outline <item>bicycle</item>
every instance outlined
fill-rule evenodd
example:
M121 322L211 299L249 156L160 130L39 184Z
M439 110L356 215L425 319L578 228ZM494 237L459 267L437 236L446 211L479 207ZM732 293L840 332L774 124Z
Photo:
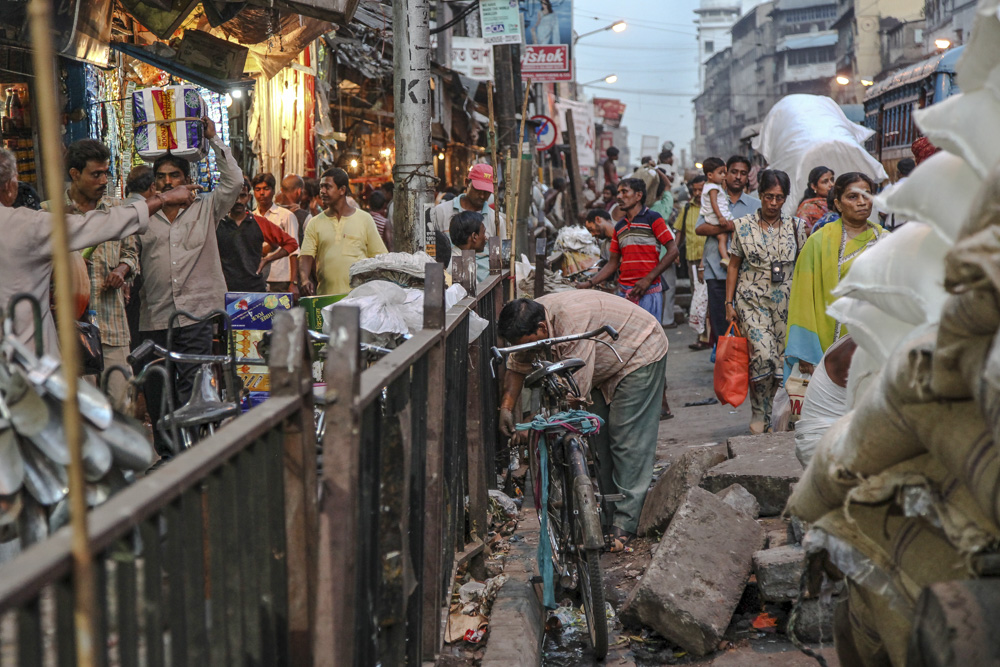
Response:
M226 421L239 415L243 387L236 373L237 364L232 339L232 326L228 314L218 309L201 318L182 311L175 312L169 320L167 348L146 339L128 355L127 360L134 367L144 369L132 384L143 385L148 374L162 362L163 393L165 408L155 427L164 436L175 455L213 434ZM218 317L223 326L222 335L228 354L196 354L180 353L172 350L174 326L182 315L197 323ZM190 397L180 408L175 406L173 386L175 379L174 367L175 363L198 364ZM105 384L111 371L125 372L121 367L110 367L106 372L101 384Z
M528 462L533 480L540 492L536 497L542 531L548 538L539 541L539 566L545 585L547 606L555 603L550 569L542 565L550 556L561 588L580 592L596 659L602 660L608 652L608 630L602 568L599 558L606 546L602 518L605 503L623 500L624 495L602 495L599 482L598 462L592 450L590 435L600 428L601 420L595 415L573 408L584 400L572 375L586 364L582 359L569 358L554 362L536 356L532 363L533 371L525 377L524 388L541 390L542 406L532 422L518 425L519 430L531 430L538 435ZM613 327L607 326L587 333L550 338L504 348L491 347L492 362L503 362L507 355L518 352L541 352L546 357L554 345L587 339L606 345L622 360L611 344L595 337L606 333L614 342L619 336Z

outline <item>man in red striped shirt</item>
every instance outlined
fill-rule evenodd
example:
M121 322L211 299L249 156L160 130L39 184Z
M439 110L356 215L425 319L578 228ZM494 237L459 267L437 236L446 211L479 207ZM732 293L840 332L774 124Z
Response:
M594 278L577 284L577 288L588 288L600 283L618 271L619 295L635 303L655 317L657 322L662 322L663 299L660 275L675 262L679 254L673 234L661 215L645 206L646 194L646 183L640 178L627 178L619 181L617 201L625 216L616 223L610 249L610 259ZM673 418L668 402L665 384L661 408L661 419ZM665 246L665 253L660 258L660 246Z
M619 275L619 295L628 298L661 321L662 311L661 284L659 277L676 259L679 253L672 233L662 216L644 205L646 194L645 182L637 178L628 178L618 182L618 202L625 215L616 225L610 248L610 260L594 278L577 284L578 288L589 288L604 281L618 271ZM660 258L660 245L665 247L666 253Z

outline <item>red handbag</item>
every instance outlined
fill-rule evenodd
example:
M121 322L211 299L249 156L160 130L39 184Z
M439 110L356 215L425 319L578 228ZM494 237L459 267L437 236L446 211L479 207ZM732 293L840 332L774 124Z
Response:
M713 379L714 390L717 398L721 403L739 407L747 397L749 388L749 347L747 339L742 337L735 322L732 322L725 335L718 338Z

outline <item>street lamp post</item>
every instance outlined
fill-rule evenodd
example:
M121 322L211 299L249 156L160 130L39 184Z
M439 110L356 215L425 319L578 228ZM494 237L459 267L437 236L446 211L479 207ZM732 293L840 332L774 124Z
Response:
M627 27L627 23L622 19L601 28L578 35L575 35L573 41L574 45L581 39L588 36L610 30L619 33L624 31Z
M590 85L602 82L609 84L614 84L618 79L617 74L610 74L610 75L577 85L581 87Z

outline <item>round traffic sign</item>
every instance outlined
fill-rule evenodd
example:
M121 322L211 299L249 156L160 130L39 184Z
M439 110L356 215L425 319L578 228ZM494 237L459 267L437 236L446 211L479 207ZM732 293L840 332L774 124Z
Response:
M554 120L544 115L536 115L530 118L534 122L539 123L535 131L536 145L536 149L542 151L548 150L556 144L558 136L558 130Z

